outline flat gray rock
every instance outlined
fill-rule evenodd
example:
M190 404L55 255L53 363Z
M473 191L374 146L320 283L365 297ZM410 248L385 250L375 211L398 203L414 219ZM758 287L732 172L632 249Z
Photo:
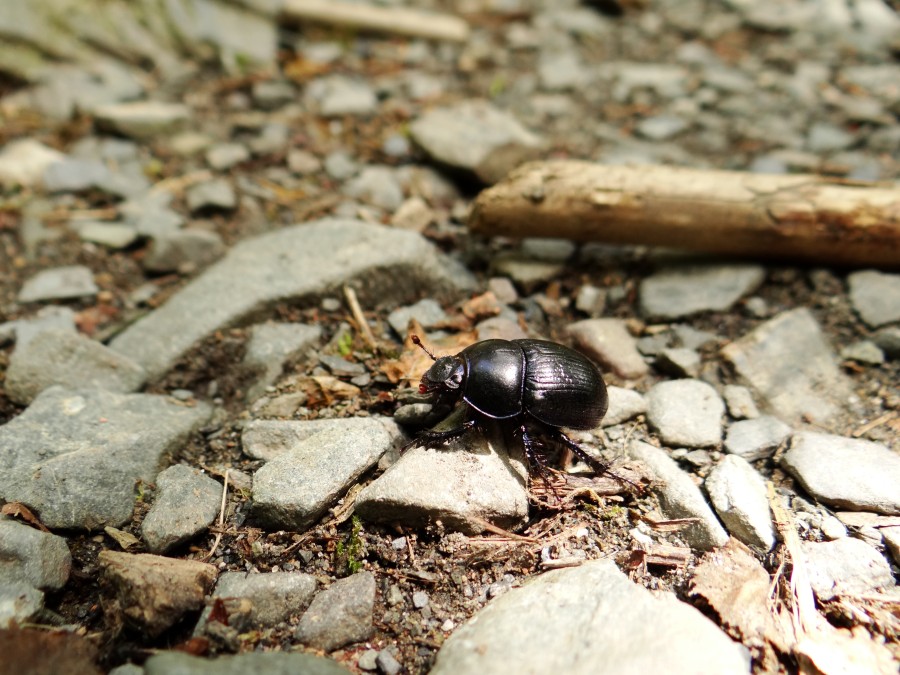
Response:
M884 273L874 270L866 270L849 274L848 279L851 303L861 318L868 326L875 328L900 320L900 274L892 274Z
M222 177L208 181L196 184L186 189L185 198L189 211L193 214L203 213L213 211L230 211L237 207L237 196L230 182Z
M294 634L295 638L306 645L327 652L351 643L364 641L374 633L373 614L376 589L375 576L370 572L364 571L336 581L328 588L317 594L301 619Z
M839 594L864 594L895 585L892 571L886 559L874 548L861 540L848 537L829 542L801 541L801 549L811 585L819 600L829 600Z
M21 582L38 589L47 590L56 590L62 588L68 580L72 565L72 560L66 540L62 537L36 529L0 515L0 583L7 584Z
M717 446L722 440L722 420L725 410L724 403L712 386L699 380L685 379L661 382L650 389L646 396L647 404L647 420L649 425L666 445L673 447L683 446L691 448Z
M139 236L136 230L130 226L120 223L112 223L100 221L91 221L78 227L78 235L81 240L98 244L116 250L127 248L137 240Z
M452 634L438 653L432 675L535 673L564 673L568 675L643 675L648 673L725 675L750 672L750 655L696 609L667 594L654 594L628 580L611 561L590 561L578 567L547 572L498 597Z
M0 185L32 187L39 185L47 169L51 165L64 160L66 156L62 153L32 138L24 138L7 143L0 151Z
M860 511L873 511L887 515L900 515L900 455L879 444L869 441L813 432L804 431L794 435L790 448L781 459L781 465L801 483L806 491L825 504L842 509Z
M449 318L440 303L430 298L425 298L412 305L397 308L388 315L388 322L399 337L406 339L409 321L413 318L421 324L424 328L428 329Z
M475 285L470 273L445 256L418 234L352 220L325 219L311 223L284 228L238 244L219 262L174 296L164 305L127 329L113 340L110 346L141 364L151 380L160 377L197 342L215 331L238 323L278 302L315 297L354 280L364 281L358 290L361 303L404 300L422 294L441 296L470 289Z
M651 489L657 494L665 516L669 518L679 518L694 517L700 520L679 531L679 535L692 547L702 550L707 550L722 546L728 541L728 534L722 527L700 490L690 477L668 455L665 451L643 442L634 441L629 448L629 455L633 458L642 461L652 472L654 479Z
M0 625L5 627L32 622L44 606L44 593L24 582L7 582L0 580Z
M208 420L212 410L202 403L189 407L166 397L141 394L119 394L96 390L71 391L55 385L41 393L24 412L0 428L0 498L9 501L20 501L36 512L44 524L51 528L97 530L107 525L118 526L132 518L136 481L154 482L162 455L179 448L191 434Z
M89 268L79 265L75 265L42 270L25 282L19 294L18 301L24 303L50 300L69 299L95 296L99 290L94 281L92 272Z
M790 424L808 418L819 423L824 423L841 413L850 403L853 391L848 378L839 369L836 356L824 336L818 323L807 308L797 308L783 313L763 324L750 333L723 348L720 353L733 367L739 378L763 400L770 411Z
M191 116L190 108L183 104L154 101L132 101L100 106L93 111L95 122L101 128L114 131L139 140L146 140L159 135L173 133L185 125Z
M715 510L730 533L735 537L752 548L762 552L768 552L775 544L775 533L769 506L765 483L761 475L744 459L736 455L727 455L711 471L705 482L705 487Z
M601 422L602 427L612 426L630 420L645 412L647 406L645 397L636 391L614 386L607 386L608 400L608 410Z
M765 277L764 267L757 265L736 265L710 264L677 266L660 271L643 280L639 289L639 305L642 316L659 319L674 319L706 311L724 311L730 308L741 298L757 289Z
M333 660L307 653L289 652L253 652L234 655L219 656L212 659L175 651L165 651L152 656L144 663L143 675L245 675L252 673L271 675L346 675L351 672Z
M582 320L569 325L567 330L578 349L588 355L606 369L611 370L625 379L638 379L649 372L649 367L638 351L635 340L629 333L623 320L604 318Z
M219 234L213 231L197 228L186 228L154 233L150 247L141 262L144 269L156 273L179 272L188 273L204 267L219 259L225 254L227 247Z
M729 384L723 388L723 397L730 416L736 420L741 420L754 419L760 416L759 411L753 399L751 391L745 386Z
M727 452L751 462L771 456L779 446L789 438L792 432L792 428L774 416L764 415L756 418L738 421L730 425L727 431L723 446Z
M436 448L411 447L382 475L362 490L356 499L356 511L363 518L380 522L393 522L416 527L439 521L449 528L472 534L483 532L485 520L505 529L517 529L527 521L528 501L525 489L526 469L519 458L512 461L502 438L491 425L486 425L487 437L475 432L466 433L456 441Z
M21 404L28 404L43 390L55 384L69 388L101 389L113 392L126 393L137 390L144 381L145 375L142 368L123 355L86 336L67 330L49 330L40 333L24 345L19 345L11 357L6 379L6 390L11 400Z
M14 337L17 349L21 348L42 332L53 330L65 331L72 333L76 332L74 311L67 306L49 305L40 308L34 315L9 322L0 325L0 343Z
M170 467L159 474L156 480L158 494L142 523L141 532L149 551L153 553L164 553L189 540L205 530L215 519L220 509L223 485L196 469L179 464Z
M370 417L333 420L338 423L312 433L304 429L305 421L256 421L244 433L266 434L266 445L283 444L284 450L256 472L253 487L253 516L269 527L301 530L314 523L364 472L377 463L381 456L392 447L399 434L392 420Z
M410 129L413 139L436 161L454 168L469 171L486 183L491 184L498 181L511 169L529 159L537 158L543 146L542 140L522 126L515 117L484 100L466 100L445 108L436 108L428 111L412 122Z
M284 323L269 322L252 326L242 366L257 375L255 382L248 389L246 397L248 401L253 401L263 394L266 388L274 383L281 374L286 361L296 357L309 350L320 341L322 331L320 326L295 323Z
M312 575L299 572L285 572L250 574L243 572L224 572L218 579L211 598L242 598L250 601L249 623L243 630L266 628L274 626L304 611L309 605L318 587L318 580ZM212 610L211 602L203 612L194 633L201 634Z

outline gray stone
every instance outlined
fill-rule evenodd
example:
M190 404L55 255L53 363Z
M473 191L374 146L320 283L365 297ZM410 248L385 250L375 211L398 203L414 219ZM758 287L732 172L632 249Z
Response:
M396 211L403 202L403 191L394 169L387 166L366 166L357 176L346 183L343 190L344 194L352 198L388 211Z
M900 456L882 445L868 441L826 434L804 431L794 435L790 448L781 459L781 465L798 480L809 493L820 501L831 506L848 510L871 511L888 515L900 515Z
M826 153L833 152L845 149L854 144L856 137L852 134L838 127L826 122L815 122L810 127L807 139L807 147L810 151L818 153Z
M685 324L676 324L671 327L671 331L675 346L692 350L699 350L703 348L711 346L717 343L719 338L715 334L705 331L696 329L692 326Z
M257 421L248 426L243 434L264 438L266 446L281 443L286 448L255 473L253 491L253 515L267 526L288 529L304 529L313 523L367 470L372 467L393 444L399 433L391 420L370 417L341 419L340 424L309 433L305 422L289 421Z
M688 123L680 116L668 114L662 114L646 118L640 121L635 127L635 131L641 136L653 141L662 141L670 139L678 135L688 127Z
M240 143L222 143L210 147L206 152L206 160L208 165L212 168L218 171L226 170L250 158L250 153L246 146Z
M25 138L8 142L0 151L0 185L12 186L19 185L25 187L37 187L41 182L49 167L64 160L64 154L31 138Z
M322 331L320 326L292 323L268 323L252 326L242 366L258 375L254 383L248 390L246 398L250 401L255 400L264 393L266 388L275 382L282 373L285 363L309 350L320 341Z
M646 396L647 402L647 420L650 427L657 432L664 444L671 446L682 446L691 448L717 446L722 440L722 417L725 410L723 401L712 386L699 380L684 379L662 382L652 387Z
M402 670L402 665L394 656L389 649L383 649L378 654L376 661L377 666L380 671L386 675L396 675Z
M639 302L641 314L645 317L663 319L673 319L706 311L724 311L729 309L742 297L755 291L766 277L764 267L757 265L736 265L707 264L678 266L666 269L649 276L641 282L639 290Z
M520 528L527 520L528 504L525 486L527 471L520 456L511 459L504 439L493 425L488 425L486 435L469 433L435 450L416 445L406 451L397 462L359 493L356 500L356 510L362 518L382 522L393 522L415 527L440 521L445 527L471 534L482 533L484 520L507 529ZM445 421L440 427L453 423Z
M775 542L775 533L770 512L765 482L762 477L747 461L736 455L727 455L711 471L705 482L705 487L714 508L730 534L749 546L762 552L770 551Z
M473 277L458 264L445 257L418 234L347 220L326 219L312 223L286 228L238 244L220 261L158 309L126 329L111 342L111 347L131 357L143 366L151 379L159 377L198 341L218 330L237 323L279 301L315 297L356 279L365 281L358 290L361 301L397 302L417 294L427 294L438 297L471 289L474 285Z
M294 634L295 638L308 646L328 652L351 643L367 640L374 633L373 614L376 589L375 577L371 572L365 571L334 582L330 587L318 593L301 619Z
M840 413L851 401L852 391L849 380L838 368L835 356L813 315L805 308L798 308L781 314L759 326L755 330L723 348L720 353L733 367L739 378L754 391L772 412L792 424L807 418L819 423L825 423Z
M374 114L378 108L378 102L375 92L368 83L363 80L354 79L341 75L333 75L316 79L308 84L306 88L306 95L318 103L320 113L327 117L350 115L364 116Z
M289 150L286 159L288 168L293 172L300 175L307 175L314 174L322 170L322 162L312 152L296 148Z
M44 593L25 582L6 582L0 578L0 625L5 627L32 622L44 606Z
M577 348L599 363L603 367L626 379L638 379L649 372L649 367L639 353L634 339L629 333L624 320L603 318L605 319L588 319L570 324L567 328L567 332L572 338Z
M602 427L618 425L646 412L646 401L643 395L636 391L614 386L607 386L608 400L608 409L601 423Z
M21 404L29 403L43 390L55 384L71 388L102 389L113 392L125 393L136 391L143 383L145 375L142 368L123 355L83 335L67 330L48 330L42 332L23 345L19 345L11 356L6 378L6 390L11 400Z
M351 672L333 660L307 653L274 651L266 652L251 652L234 655L219 656L213 659L195 656L176 651L164 651L151 656L146 662L143 669L143 675L246 675L250 673L258 673L268 675L295 675L299 673L306 675L347 675Z
M25 282L18 296L18 301L24 303L63 299L69 299L95 296L99 289L94 282L92 273L88 267L77 265L42 270Z
M885 355L875 342L868 340L862 340L853 343L841 349L840 354L841 358L845 360L849 360L868 365L882 365L885 361Z
M538 61L537 69L541 87L546 90L555 91L578 89L585 86L590 80L591 72L578 57L577 53L571 50L543 53Z
M100 189L109 182L111 175L109 170L102 161L95 159L84 159L67 157L48 166L43 176L43 186L49 192L81 192L96 188Z
M297 96L297 91L291 82L281 80L262 80L254 83L252 90L253 99L259 108L266 110L273 110L287 103L294 101Z
M408 330L409 320L414 319L427 329L433 328L441 322L448 320L448 316L439 303L430 298L424 298L415 304L395 309L388 316L388 322L399 337L405 338Z
M85 241L99 244L111 249L123 249L133 244L138 238L138 233L130 226L118 223L93 221L79 225L78 231L79 238Z
M490 184L500 180L512 168L527 160L537 158L543 146L541 139L524 128L514 117L483 100L467 100L449 107L432 109L413 121L410 127L413 140L438 162L473 173L484 182Z
M765 415L756 418L735 422L729 426L724 443L724 449L729 453L739 456L748 461L754 461L765 458L770 457L781 444L788 440L792 432L792 428L774 416Z
M729 415L736 420L753 419L759 417L760 413L753 399L751 391L746 387L739 385L726 385L723 389L723 395Z
M179 272L188 273L204 267L222 257L227 249L222 239L216 232L197 228L186 228L186 229L157 234L142 261L144 269L156 273Z
M309 605L318 587L318 581L313 575L297 572L282 572L251 574L243 572L224 572L218 579L211 598L238 598L250 600L249 625L244 629L261 629L273 627L304 611ZM204 609L194 634L202 634L212 610L212 601Z
M698 376L700 372L701 360L700 356L694 349L683 348L667 348L662 350L657 358L655 364L658 369L675 377L683 377L694 378Z
M492 274L508 277L527 292L534 290L535 288L556 278L564 271L565 267L564 263L537 260L518 253L502 253L493 257L491 261L491 270Z
M101 529L106 525L119 526L132 518L135 481L154 482L162 456L179 448L193 432L208 420L211 412L207 405L197 404L191 407L174 403L165 397L139 394L117 394L98 390L71 391L52 386L40 394L24 412L0 428L0 498L23 503L38 514L44 524L52 528Z
M840 594L847 594L851 595L872 593L884 588L894 586L894 578L887 560L874 548L861 540L847 537L828 542L801 541L801 550L810 584L820 601L829 600Z
M896 359L900 358L900 327L889 326L878 330L873 336L873 340L875 343L889 359Z
M337 180L345 180L356 174L359 169L358 163L344 151L335 151L326 156L323 163L326 173L331 177Z
M72 565L72 560L66 540L62 537L38 530L0 515L0 583L5 584L24 583L37 589L48 590L56 590L62 588L68 580Z
M215 179L209 181L195 184L188 188L185 195L188 208L192 214L196 214L211 211L231 211L237 207L237 196L229 181L225 179Z
M151 553L165 553L190 540L203 531L214 521L220 509L222 486L215 480L196 469L180 464L170 467L159 474L156 481L158 494L142 523L141 534Z
M158 101L133 101L100 106L94 109L95 123L101 128L117 132L138 140L146 140L165 134L171 134L183 127L191 117L191 112L188 106L176 103L166 103Z
M873 270L864 270L848 275L848 281L850 292L850 298L854 308L866 324L874 329L886 324L900 321L900 274L888 274Z
M651 593L628 579L611 561L589 561L577 567L547 572L498 597L452 634L439 651L432 675L531 673L565 673L569 675L598 675L651 673L724 675L750 672L750 655L696 609L679 601L670 593ZM652 643L653 649L640 647Z
M76 333L75 314L73 310L66 306L49 305L39 309L33 316L20 319L0 325L0 334L7 335L7 330L15 339L17 349L22 348L43 331L62 331Z
M630 456L644 463L655 477L651 488L658 496L664 515L668 518L697 518L698 521L679 531L679 535L692 547L705 550L722 546L728 541L728 534L722 527L700 490L686 473L662 450L643 442L633 441L629 449Z

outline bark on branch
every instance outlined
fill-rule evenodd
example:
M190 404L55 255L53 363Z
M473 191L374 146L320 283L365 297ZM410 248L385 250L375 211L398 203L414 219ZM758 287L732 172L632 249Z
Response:
M576 160L527 163L509 174L503 181L479 194L468 224L472 232L493 236L526 237L557 237L575 240L665 246L746 257L779 258L822 264L900 268L900 188L812 175L770 175L652 166L631 167L605 166Z

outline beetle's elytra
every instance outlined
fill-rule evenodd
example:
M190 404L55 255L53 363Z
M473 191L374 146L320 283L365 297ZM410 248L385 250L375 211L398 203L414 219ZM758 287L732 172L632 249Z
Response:
M527 428L528 424L540 426L546 435L568 447L596 470L606 469L566 436L559 428L590 429L596 427L606 412L608 403L606 387L599 370L589 359L577 351L553 342L529 339L506 340L496 339L482 341L469 346L454 356L436 357L426 349L417 336L412 336L413 342L421 347L435 362L422 378L418 391L435 395L436 403L455 404L461 401L477 414L469 416L461 427L447 431L426 431L422 437L427 441L444 441L460 435L477 424L478 415L499 420L510 420L516 424L529 460L536 460L535 443Z

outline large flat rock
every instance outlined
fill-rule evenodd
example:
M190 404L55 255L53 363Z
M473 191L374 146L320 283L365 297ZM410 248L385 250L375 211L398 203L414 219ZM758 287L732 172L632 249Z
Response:
M352 280L362 303L405 301L424 295L451 295L471 288L475 284L469 272L444 255L417 233L345 219L324 219L307 224L292 226L240 243L225 257L158 309L142 319L114 339L110 346L134 360L146 370L150 380L160 377L197 342L216 331L254 318L279 301L309 299L335 291Z
M667 593L654 594L633 583L609 561L591 561L579 567L548 572L500 596L452 634L440 651L432 675L535 673L564 673L568 675L584 675L667 673L715 674L750 673L750 655L700 612Z
M154 482L163 455L178 448L197 429L208 420L212 410L204 404L189 407L166 397L143 394L119 394L97 390L72 391L55 386L43 391L24 412L0 428L0 500L21 502L37 513L43 523L51 528L96 530L108 525L118 526L132 518L136 481Z

